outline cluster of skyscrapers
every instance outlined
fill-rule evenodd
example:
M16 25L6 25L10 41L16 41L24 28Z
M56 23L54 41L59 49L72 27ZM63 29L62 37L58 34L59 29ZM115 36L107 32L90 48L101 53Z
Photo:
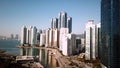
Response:
M34 26L30 26L30 28L28 28L25 26L23 26L21 30L21 44L28 44L33 45L37 45L37 28Z
M58 16L58 18L52 18L51 21L51 28L47 29L42 32L37 36L37 31L36 27L32 27L28 29L25 27L22 28L21 44L25 44L28 43L32 45L33 44L37 44L37 38L38 38L40 42L39 41L39 46L52 47L57 48L62 51L63 54L66 55L71 55L75 53L78 48L78 50L82 49L81 50L85 47L85 59L88 60L94 60L97 58L99 58L101 62L101 66L104 68L104 67L113 68L120 68L120 29L120 0L101 0L101 23L99 23L96 25L94 24L94 20L89 20L87 24L86 25L85 34L85 38L80 39L82 38L77 37L77 35L72 33L72 18L68 16L66 12L60 12Z
M56 18L56 17L51 19L51 28L58 28L56 29L64 28L68 28L70 34L72 31L72 18L69 16L67 16L67 13L63 11L59 13L58 18Z
M57 48L65 55L70 55L74 54L76 49L77 49L76 45L81 43L80 42L80 41L76 43L76 35L74 34L72 34L72 19L71 17L67 17L67 13L65 12L60 12L58 18L52 18L51 23L51 28L44 30L41 32L37 32L37 28L35 27L26 28L25 26L23 27L22 28L21 40L21 44L25 44L36 45L44 47L48 47Z

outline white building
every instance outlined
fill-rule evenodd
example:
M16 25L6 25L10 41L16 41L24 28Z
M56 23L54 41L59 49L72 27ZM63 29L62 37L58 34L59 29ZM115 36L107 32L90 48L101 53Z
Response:
M27 27L26 39L26 43L29 44L29 37L30 31Z
M31 44L31 33L33 26L30 26L28 29L29 33L27 34L28 40L29 43L27 44Z
M49 47L52 47L53 43L53 30L51 28L49 31Z
M23 26L21 30L21 44L26 44L26 40L27 30L26 26Z
M101 35L100 37L101 33L100 31L101 25L99 22L97 25L95 25L93 20L89 20L87 24L86 25L86 33L85 46L86 44L85 48L86 52L85 50L85 56L86 60L95 59L97 58L95 57L99 57L99 53L100 41L101 37L100 39Z
M62 50L64 46L64 44L66 44L65 36L66 38L68 33L68 28L60 28L60 32L59 45L59 49Z
M58 29L52 29L53 31L52 35L53 33L53 47L59 47L59 33Z
M70 44L70 40L68 39L72 38L67 34L63 34L65 35L63 36L62 37L61 43L62 42L61 44L62 48L61 46L61 50L63 54L64 55L68 55L72 54L72 46L68 44ZM68 45L69 45L69 46L68 47ZM68 51L69 51L69 52L68 53Z
M45 31L46 35L46 42L45 47L48 47L49 45L49 29L46 29L46 33Z
M75 34L68 34L68 28L60 28L60 37L59 44L60 48L58 48L62 51L63 55L70 55L74 54L76 43L76 38Z
M34 27L30 26L31 27L27 28L27 32L26 39L27 44L30 44L31 42L31 29Z
M96 38L95 34L96 35L95 29L96 29L95 23L94 25L93 23L94 21L93 20L89 20L87 24L86 25L86 40L85 45L86 43L85 50L86 50L85 53L85 58L86 60L95 59L96 58L95 55L95 49L96 41L95 43Z
M40 33L40 46L45 46L46 40L46 36L43 32L41 35Z
M31 28L31 43L29 44L33 45L36 45L37 43L37 28L34 26L35 27Z
M60 41L62 41L61 45L62 47L61 52L62 50L63 55L70 55L74 54L75 50L75 45L76 41L75 36L74 34L64 34L64 36L62 36L62 40Z
M46 30L46 42L45 47L59 47L59 30L54 28L52 29L50 29Z

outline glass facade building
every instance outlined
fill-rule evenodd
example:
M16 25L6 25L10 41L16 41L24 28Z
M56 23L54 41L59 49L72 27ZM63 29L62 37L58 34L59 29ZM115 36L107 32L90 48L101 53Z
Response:
M52 18L51 21L51 28L55 29L53 28L60 30L60 28L68 28L69 29L69 33L73 32L72 31L72 17L68 16L67 17L67 13L63 11L58 14L58 18Z
M58 28L58 18L52 18L51 23L51 28Z
M61 12L61 17L60 15L61 19L60 17L61 21L61 29L62 27L65 28L67 27L67 13L65 12Z
M69 29L69 33L73 32L72 31L72 18L71 17L67 17L67 28Z
M58 18L58 27L59 29L63 27L64 28L68 27L67 26L67 13L63 11L59 13Z
M101 50L100 57L101 61L103 65L107 66L109 68L120 68L120 0L102 0L101 3L101 45L100 50L101 48L100 52Z

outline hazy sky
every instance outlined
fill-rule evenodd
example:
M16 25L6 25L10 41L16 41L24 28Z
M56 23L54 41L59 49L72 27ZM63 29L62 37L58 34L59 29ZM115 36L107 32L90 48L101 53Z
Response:
M83 33L85 29L85 25L89 19L91 19L95 20L95 23L98 23L100 20L100 0L0 0L0 35L3 35L8 36L12 33L15 34L20 34L21 27L24 25L28 26L28 27L32 25L32 26L36 26L39 29L46 29L50 27L50 22L51 18L56 17L58 17L58 13L62 11L68 12L67 13L67 15L72 17L73 34L74 33Z

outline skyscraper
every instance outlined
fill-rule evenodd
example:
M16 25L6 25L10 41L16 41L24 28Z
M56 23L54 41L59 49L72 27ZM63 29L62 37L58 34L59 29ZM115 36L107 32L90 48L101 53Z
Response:
M53 30L51 28L49 31L49 47L52 47L53 43Z
M46 37L44 33L41 33L40 36L40 46L45 46L46 38L44 37Z
M67 44L65 38L66 37L67 37L68 32L68 28L60 28L60 33L59 44L60 51L61 50L65 47L63 46Z
M58 29L52 29L53 31L52 35L53 33L53 47L57 47L58 49L59 45L59 33Z
M69 34L68 32L68 28L61 28L60 31L59 46L61 46L58 48L62 51L63 55L70 55L74 54L75 50L76 43L75 45L76 42L76 38L75 34Z
M73 32L72 31L72 18L71 17L67 17L67 28L69 29L69 33Z
M29 29L28 27L27 39L28 37L28 44L31 44L31 37L33 25L32 27L31 25Z
M46 42L45 47L48 47L49 43L49 30L51 29L46 29L46 33L45 31L46 37Z
M26 44L26 40L27 30L26 26L23 26L21 30L21 44Z
M70 34L72 31L72 19L69 15L67 18L67 13L62 11L62 12L59 13L58 22L58 29L63 28L68 28Z
M86 48L85 54L85 58L86 60L95 59L96 58L95 55L95 30L96 28L94 23L93 25L94 21L93 20L89 20L87 24L86 25L86 43L85 41L86 45L85 50Z
M31 28L31 45L36 45L37 43L37 28L34 26L35 27Z
M30 33L30 31L27 27L26 39L26 43L29 44L30 36L29 37Z
M51 28L58 28L58 19L56 18L52 18L51 23Z
M63 42L65 42L61 44L63 44L62 53L65 55L73 55L75 51L75 42L76 44L75 34L66 34L63 38Z
M96 41L95 39L96 43L95 49L96 51L96 57L100 58L100 51L101 39L101 23L98 23L96 26Z
M101 58L100 56L102 64L108 67L109 68L120 68L120 0L102 0L101 3L101 37L102 35L101 40Z
M58 29L62 28L61 27L61 13L59 13L58 16Z
M62 27L65 28L67 27L67 13L62 11L62 12L59 13L59 22L58 23L60 29Z

